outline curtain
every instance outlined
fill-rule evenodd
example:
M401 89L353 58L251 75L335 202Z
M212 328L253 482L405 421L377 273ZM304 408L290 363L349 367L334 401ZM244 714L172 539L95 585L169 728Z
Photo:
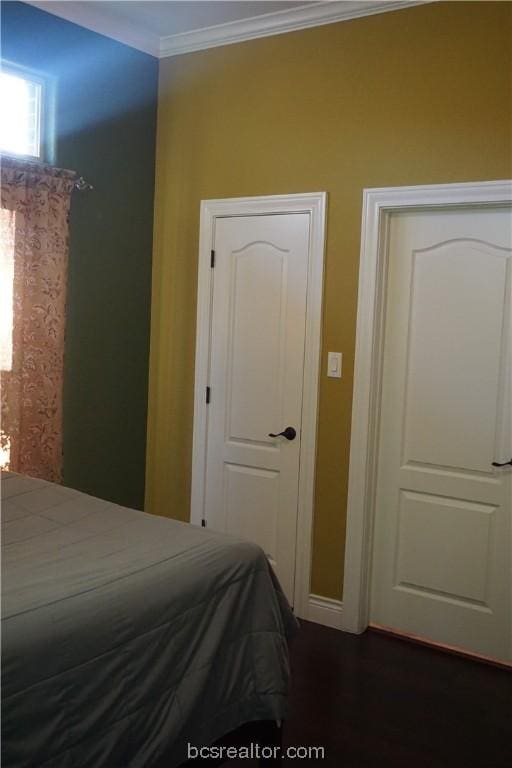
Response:
M1 158L1 241L2 298L1 321L2 326L1 375L1 446L4 464L14 471L52 481L60 482L62 473L62 399L68 243L68 222L71 194L76 179L73 172L10 158Z

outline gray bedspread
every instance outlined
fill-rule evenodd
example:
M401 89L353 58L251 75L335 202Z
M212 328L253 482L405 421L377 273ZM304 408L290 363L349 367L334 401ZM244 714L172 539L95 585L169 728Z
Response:
M63 487L11 473L2 473L2 676L2 768L41 766L48 768L138 768L153 766L165 754L168 767L178 765L186 755L186 744L206 745L247 721L285 717L289 673L287 638L297 625L263 552L255 545L186 524L124 508Z

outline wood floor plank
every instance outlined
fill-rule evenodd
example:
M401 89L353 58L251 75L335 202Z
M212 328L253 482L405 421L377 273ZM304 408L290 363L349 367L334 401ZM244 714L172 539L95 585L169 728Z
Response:
M308 622L301 622L302 628L294 641L291 653L293 679L289 715L283 731L283 746L324 746L325 760L284 760L284 765L319 765L337 768L512 768L512 675L509 671L374 632L356 636ZM230 761L229 766L255 766L257 761Z

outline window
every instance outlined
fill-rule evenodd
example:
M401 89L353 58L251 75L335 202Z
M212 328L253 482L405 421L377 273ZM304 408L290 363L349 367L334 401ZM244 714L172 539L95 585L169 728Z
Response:
M12 366L13 306L14 258L14 212L0 207L0 371L10 371Z
M13 68L4 66L0 74L0 107L2 114L2 120L0 124L0 151L7 153L41 159L43 142L42 131L42 116L44 83L42 79L35 75Z
M12 371L13 311L14 254L14 226L15 212L0 207L0 367L2 380L6 372ZM0 469L8 468L10 459L10 437L2 431L0 435Z

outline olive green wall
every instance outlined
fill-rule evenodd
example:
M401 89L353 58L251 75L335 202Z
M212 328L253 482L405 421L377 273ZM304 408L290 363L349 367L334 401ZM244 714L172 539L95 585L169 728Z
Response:
M364 187L420 184L506 178L512 174L511 139L512 7L507 3L437 3L162 60L161 64L157 145L157 171L146 505L148 510L188 520L190 495L199 206L200 199L326 190L329 196L315 512L312 593L341 598L344 546L362 196ZM326 350L341 350L345 356L342 380L325 378Z

